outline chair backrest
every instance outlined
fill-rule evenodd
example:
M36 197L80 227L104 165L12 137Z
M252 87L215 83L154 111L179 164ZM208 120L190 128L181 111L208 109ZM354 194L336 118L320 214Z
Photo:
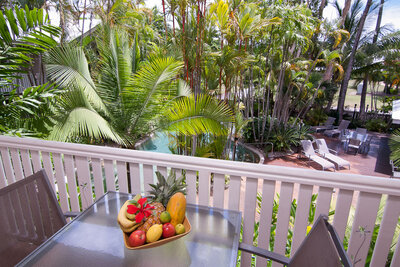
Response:
M342 130L347 129L350 123L350 121L346 120L342 120L338 127L339 130Z
M340 267L344 266L347 267L352 265L334 228L328 222L328 217L324 215L320 215L310 231L293 256L290 260L288 267L320 266L329 267Z
M33 175L0 189L0 266L13 266L25 257L43 242L50 237L66 224L65 218L58 203L45 171L41 170Z
M317 139L316 141L318 148L319 152L325 154L326 154L330 153L329 149L326 143L325 139Z
M355 146L359 146L361 142L361 140L354 138L350 138L349 141L349 143L347 144Z
M314 154L316 154L313 147L312 142L309 140L301 140L301 145L302 143L303 150L306 156L316 155Z
M328 117L326 121L325 122L324 126L328 127L332 126L336 119L337 118L332 117Z
M356 131L357 133L365 135L367 133L367 129L363 128L356 128Z

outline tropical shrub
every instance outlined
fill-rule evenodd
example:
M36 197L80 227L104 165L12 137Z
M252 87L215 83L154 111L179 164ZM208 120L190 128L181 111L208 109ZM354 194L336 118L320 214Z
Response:
M368 131L379 132L385 132L387 128L388 124L386 122L381 119L370 119L365 125L365 126Z

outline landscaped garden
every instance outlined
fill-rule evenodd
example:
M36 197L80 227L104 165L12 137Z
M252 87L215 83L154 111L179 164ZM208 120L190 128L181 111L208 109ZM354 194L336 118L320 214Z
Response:
M240 1L209 1L161 0L161 9L147 7L139 1L62 1L4 2L0 14L0 134L56 141L140 150L227 160L244 161L274 165L336 171L386 177L392 176L389 163L389 153L394 169L400 166L400 132L390 118L393 102L399 98L400 31L382 25L383 2L354 0L332 6L339 16L326 19L323 14L328 1ZM129 175L135 171L142 173L138 183L151 181L143 175L151 173L159 162L166 172L173 169L164 157L152 166L146 160L136 163L120 161L119 155L111 159L91 158L86 153L84 161L78 154L60 159L84 165L89 157L91 166L97 166L103 180L99 184L115 190L120 188L116 173L122 170ZM233 177L221 172L199 175L204 168L201 162L194 173L191 186L193 199L214 197L213 193L199 194L209 186L199 181L205 177L224 194L231 190L239 195L245 194L240 176ZM306 225L314 223L318 193L325 194L323 181L315 191L308 181L289 192L284 201L291 206L285 254L290 257L299 190L311 198ZM247 177L252 191L256 197L255 203L254 245L258 236L264 185L257 184L256 177ZM387 199L383 197L378 203L379 213L374 225L369 252L360 257L368 265L371 261ZM274 246L280 195L273 187L271 200L273 200L270 247ZM331 207L332 191L320 202L332 217L336 210ZM344 247L348 249L352 222L343 227ZM352 195L346 197L349 215L356 216ZM185 184L189 175L184 160L178 163ZM44 150L40 155L56 168L57 161ZM394 239L389 250L388 263L394 257L396 243ZM133 184L125 183L123 190L132 193ZM70 28L80 26L79 34L73 37ZM59 18L59 24L49 19L54 12ZM85 193L78 183L79 202ZM238 199L235 208L245 212ZM282 181L283 191L292 180ZM332 205L336 204L337 192L333 192ZM219 197L222 207L229 202ZM94 183L94 174L85 178ZM95 197L94 187L87 194ZM85 166L91 173L96 169ZM400 232L396 226L395 237Z

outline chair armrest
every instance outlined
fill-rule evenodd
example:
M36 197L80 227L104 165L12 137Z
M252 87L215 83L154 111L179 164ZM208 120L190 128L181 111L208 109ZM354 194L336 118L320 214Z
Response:
M254 246L242 243L240 243L239 246L239 250L240 250L260 256L264 258L270 259L276 262L278 262L285 265L288 265L290 259L282 255L258 247L254 247Z
M79 212L67 211L69 212L65 212L64 215L65 217L69 218L73 218L79 215L81 213Z
M329 149L329 151L337 155L338 152L332 149Z

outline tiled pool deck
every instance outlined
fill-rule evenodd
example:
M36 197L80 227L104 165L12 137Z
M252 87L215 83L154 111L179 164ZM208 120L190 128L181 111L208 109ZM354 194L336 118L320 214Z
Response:
M389 135L380 133L368 132L368 134L373 135L373 137L368 155L359 154L355 155L353 151L345 152L338 138L330 138L320 134L315 134L315 138L324 138L329 148L337 151L339 156L351 163L351 169L346 168L342 168L337 172L344 173L349 173L374 176L385 177L389 178L391 175L391 167L389 163L390 150L388 145ZM307 168L322 170L320 166L309 160L303 156L302 158L298 158L298 154L296 153L292 155L279 158L271 159L266 158L264 164L273 165L292 167ZM326 170L330 172L334 170Z

